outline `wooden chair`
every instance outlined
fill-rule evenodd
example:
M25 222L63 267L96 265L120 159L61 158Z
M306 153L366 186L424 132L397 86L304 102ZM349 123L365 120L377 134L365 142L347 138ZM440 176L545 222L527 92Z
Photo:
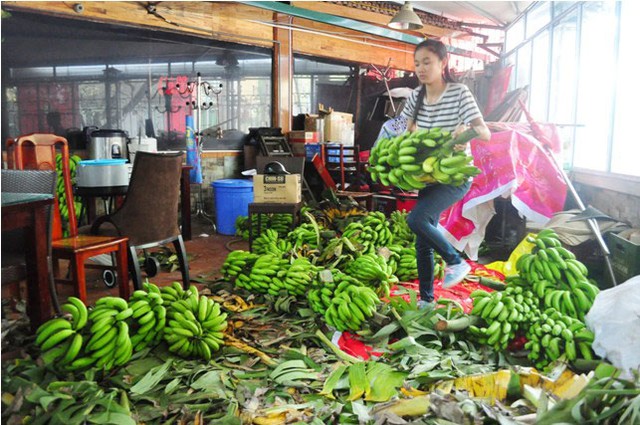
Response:
M64 183L65 201L69 212L68 221L68 237L63 236L62 222L57 198L54 207L52 238L52 254L54 279L55 283L72 284L74 288L74 294L84 302L87 303L86 280L85 268L104 268L105 266L85 264L87 260L98 255L115 253L117 277L119 283L119 295L127 300L130 294L127 264L127 237L111 237L87 235L79 235L73 201L73 191L69 166L69 153L67 141L62 137L52 134L36 133L21 136L16 139L8 141L7 145L12 150L14 167L19 169L56 170L56 156L59 150L62 157L62 174ZM59 260L69 260L70 279L59 277ZM56 298L56 293L51 295Z
M325 163L320 156L317 154L313 156L312 162L318 173L326 186L335 192L337 197L349 197L356 201L365 203L365 205L368 211L373 211L373 193L369 192L362 192L339 190L338 189L334 180L325 166Z
M129 260L129 268L135 289L141 289L141 270L136 251L172 243L177 254L182 276L184 289L188 288L190 284L188 261L183 239L178 226L178 208L179 204L183 153L162 154L138 151L136 155L126 198L120 208L111 214L96 218L91 227L91 234L116 235L128 238Z

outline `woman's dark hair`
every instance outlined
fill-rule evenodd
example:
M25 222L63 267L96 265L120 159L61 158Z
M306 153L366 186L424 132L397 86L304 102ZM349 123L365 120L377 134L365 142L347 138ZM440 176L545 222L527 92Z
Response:
M426 39L420 43L416 46L414 52L414 56L420 49L426 49L430 51L436 55L440 60L444 60L447 58L448 54L446 46L442 42L432 39ZM448 63L446 67L445 66L443 77L446 82L456 82L452 75L449 68Z

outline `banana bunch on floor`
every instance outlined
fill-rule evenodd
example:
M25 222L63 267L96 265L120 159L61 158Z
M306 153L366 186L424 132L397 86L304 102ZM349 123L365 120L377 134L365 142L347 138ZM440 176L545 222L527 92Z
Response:
M372 239L377 247L386 246L390 244L393 239L393 235L391 231L390 224L383 212L375 211L370 213L361 221L365 229L370 229L373 233Z
M166 309L164 303L163 292L154 284L147 282L143 283L144 290L138 290L134 291L129 300L129 306L132 310L131 321L129 325L130 329L130 338L133 348L133 352L138 352L149 346L155 346L161 341L166 323ZM183 290L179 282L173 282L167 291L177 292L177 288Z
M324 313L326 323L340 331L350 330L355 331L359 330L364 322L369 318L373 316L380 300L376 294L372 289L365 286L358 286L347 284L340 290L337 289L331 303Z
M588 280L588 271L585 265L576 259L574 254L562 246L555 232L550 229L544 229L535 237L528 237L527 241L536 245L531 253L526 253L519 257L516 263L516 268L521 276L529 282L533 290L540 299L544 299L544 306L553 307L572 317L582 320L591 307L600 289Z
M307 294L307 299L312 310L319 314L324 314L331 305L335 293L343 291L348 286L365 286L355 278L344 273L337 269L325 269L318 272Z
M383 138L371 149L368 169L374 182L379 181L386 186L392 185L404 190L418 190L424 188L427 183L438 182L444 184L461 185L468 177L478 175L481 171L471 163L473 158L462 151L453 150L453 145L466 143L475 136L474 132L468 131L453 141L450 132L435 128L428 130L422 129L412 133L407 132L392 138Z
M393 239L394 243L400 244L406 246L413 245L415 242L415 234L411 230L408 225L406 220L408 213L405 211L399 211L395 210L390 214L391 230L393 235Z
M491 346L497 350L505 350L508 344L515 336L517 331L523 326L527 326L530 320L539 314L538 301L533 293L519 286L510 286L504 292L496 291L491 293L481 290L474 291L470 295L473 301L473 307L470 314L482 318L486 326L477 326L473 325L469 327L469 333L481 343Z
M293 245L285 238L280 238L279 232L271 228L264 231L258 238L254 239L252 247L252 252L259 255L269 253L281 256L287 254L293 249Z
M168 311L168 321L164 331L164 338L169 346L169 351L183 357L195 357L210 361L213 352L217 351L223 343L225 330L228 324L226 320L227 314L221 311L220 305L204 295L199 295L195 286L191 286L190 294L188 298L173 302Z
M259 236L258 229L262 230L270 228L270 224L271 220L268 214L254 214L252 224L249 220L249 217L246 218L245 227L246 225L246 234L247 236L245 240L249 240L250 233L249 232L251 223L253 226L253 238L255 239Z
M376 236L372 229L364 226L362 222L353 222L347 225L341 237L349 239L360 252L365 253L370 253L375 251L376 247L375 240Z
M394 273L400 281L412 281L418 278L416 254L416 251L414 247L403 247L399 245L393 245L388 248L393 252L396 253L398 257L396 261L394 257L389 259L397 262Z
M269 229L276 231L281 238L284 238L290 232L293 218L292 214L273 213L270 218Z
M359 286L363 286L358 280L342 272L336 268L327 268L318 272L307 293L307 299L312 310L322 315L330 305L337 287L342 284L342 288L349 284Z
M359 252L367 253L374 252L376 248L389 245L393 239L393 235L391 232L390 224L382 212L375 212L369 214L364 220L348 224L344 230L342 236L350 239L355 245L359 245L363 248Z
M526 334L528 341L525 345L526 349L530 350L529 358L539 369L543 368L549 363L556 360L565 352L567 361L575 361L578 357L590 360L594 358L591 346L594 339L594 334L586 328L585 324L581 321L566 315L553 308L547 308L540 316L538 320L531 324Z
M329 222L332 222L337 219L343 219L349 217L362 217L367 215L367 211L359 205L357 206L349 206L346 208L339 208L335 206L330 206L321 210L322 213Z
M359 254L359 250L351 241L348 237L342 236L334 238L327 243L318 257L317 262L319 264L323 264L330 268L341 268L345 267L347 263L353 260Z
M241 250L235 250L228 254L228 255L220 270L224 278L232 282L240 273L247 273L250 271L258 257L257 254Z
M390 296L390 287L399 281L397 277L393 274L392 268L387 263L386 259L380 255L375 253L368 253L360 256L348 264L344 271L348 274L364 283L366 285L375 288L376 292L382 296Z
M318 249L321 243L321 236L318 230L321 229L317 226L315 226L311 223L303 223L287 234L287 238L292 244L295 251L306 248L313 250Z
M270 277L269 287L267 291L270 295L278 296L282 290L286 291L289 295L300 296L305 295L312 281L319 270L319 268L314 265L305 257L301 257L292 261L290 265L286 265L280 268L275 275Z
M268 292L272 282L273 277L277 277L278 272L289 267L289 261L273 254L262 254L256 259L248 274L244 272L238 274L235 281L236 286L247 290L253 293L259 293L263 294Z
M129 332L129 323L133 314L133 309L129 307L128 302L122 298L107 296L99 299L89 314L89 319L92 324L88 341L85 347L85 354L87 359L92 358L95 362L90 365L94 368L109 370L114 366L124 365L130 358L134 351Z
M240 237L244 240L249 240L249 222L247 216L238 215L235 221L236 236Z
M82 368L84 363L90 362L79 357L85 341L82 332L86 327L88 322L88 310L84 303L76 297L69 297L68 302L60 307L66 314L62 317L52 319L44 323L37 329L35 343L41 349L41 357L45 365L51 366L57 370L74 370ZM90 364L95 360L91 359Z
M56 154L56 166L57 180L56 195L61 216L64 224L68 223L69 219L69 213L66 201L66 197L63 173L63 162L61 154ZM69 164L70 176L72 185L76 183L77 165L82 159L77 155L71 155L69 158ZM77 217L80 213L82 205L80 201L74 198L74 212ZM65 234L69 231L65 229Z

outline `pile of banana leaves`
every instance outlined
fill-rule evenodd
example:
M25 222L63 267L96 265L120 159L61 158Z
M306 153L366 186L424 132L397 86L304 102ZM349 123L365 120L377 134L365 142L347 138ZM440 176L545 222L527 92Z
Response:
M176 358L162 345L137 353L127 365L108 374L91 370L77 375L57 375L42 365L33 346L27 343L18 359L2 363L2 422L40 424L162 424L167 423L192 424L276 424L311 423L413 424L537 423L580 423L599 417L599 423L639 423L640 397L637 383L617 378L615 369L600 369L577 396L569 400L558 400L548 392L520 391L527 386L515 385L508 398L495 403L485 398L473 398L468 392L451 387L443 391L443 384L456 378L508 368L517 361L485 347L477 347L451 333L434 331L435 322L459 318L463 311L454 303L445 302L433 308L417 310L415 296L408 301L397 297L374 317L370 328L359 336L378 355L365 361L342 352L330 340L331 335L314 318L313 312L294 297L242 296L227 283L211 283L209 296L220 302L229 314L230 326L224 348L209 362Z

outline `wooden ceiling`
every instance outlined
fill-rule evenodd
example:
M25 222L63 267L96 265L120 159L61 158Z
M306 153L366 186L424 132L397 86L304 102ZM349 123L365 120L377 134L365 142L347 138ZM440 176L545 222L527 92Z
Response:
M409 70L413 68L413 45L371 33L366 33L328 24L321 19L312 20L295 17L251 5L247 2L204 2L200 1L168 2L52 2L2 1L2 9L20 11L79 20L91 23L106 23L133 29L143 28L199 37L218 42L230 42L259 47L272 48L284 32L289 38L292 51L299 54L354 63L385 66L391 63L393 68ZM320 1L316 2L292 1L289 6L309 10L321 14L337 16L384 28L400 5L395 2L358 2ZM455 21L429 13L427 19L421 16L425 26L420 32L404 32L419 37L445 37L458 36L468 30ZM492 59L487 55L476 52L470 52L481 59ZM78 10L77 4L82 5L83 10Z

